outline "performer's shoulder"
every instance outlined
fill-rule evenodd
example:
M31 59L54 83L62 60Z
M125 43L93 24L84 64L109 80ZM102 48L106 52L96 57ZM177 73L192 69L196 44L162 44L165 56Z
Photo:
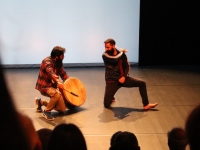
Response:
M42 62L48 62L46 61L52 62L52 60L50 56L49 56L45 58L44 58Z

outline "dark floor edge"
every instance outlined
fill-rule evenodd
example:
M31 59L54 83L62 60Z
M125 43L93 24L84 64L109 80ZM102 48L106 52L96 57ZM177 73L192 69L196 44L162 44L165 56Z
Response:
M70 68L81 67L100 67L104 66L104 63L65 63L62 65L66 68ZM15 69L22 68L39 68L40 66L40 64L13 64L5 65L7 64L3 65L2 63L2 67L6 69L9 68L17 68ZM130 61L130 65L133 66L137 66L138 64L139 63L131 62Z

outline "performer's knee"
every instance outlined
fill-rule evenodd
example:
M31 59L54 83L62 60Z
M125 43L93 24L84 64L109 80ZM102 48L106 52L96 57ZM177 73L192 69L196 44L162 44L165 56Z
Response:
M140 86L145 87L146 87L146 82L142 80L140 84Z
M50 97L54 97L60 94L55 88L49 88L46 94Z
M52 97L54 97L59 100L61 98L61 94L56 92Z

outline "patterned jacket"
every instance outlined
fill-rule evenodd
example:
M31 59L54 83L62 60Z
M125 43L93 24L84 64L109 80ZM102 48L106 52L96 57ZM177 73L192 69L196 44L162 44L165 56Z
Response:
M122 76L127 77L129 74L130 66L126 55L124 55L126 54L117 50L118 54L116 56L112 56L110 55L106 52L103 53L102 57L104 61L104 64L106 68L105 75L105 80L109 82L109 81L113 82L111 81L118 81Z
M52 78L54 75L54 79L55 78L59 80L59 75L63 81L64 82L68 77L67 73L65 72L63 67L59 69L56 69L55 66L54 62L49 55L49 57L48 57L46 57L42 62L40 66L40 69L38 77L36 84L35 89L39 90L42 93L46 93L49 88L52 87L57 88L57 83L54 82Z

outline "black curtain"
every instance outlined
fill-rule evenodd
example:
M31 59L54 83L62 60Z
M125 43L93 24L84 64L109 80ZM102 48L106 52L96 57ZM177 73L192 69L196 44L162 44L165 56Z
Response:
M199 65L200 63L200 16L200 6L198 1L183 1L181 2L175 1L143 0L140 0L140 23L139 46L139 66L146 65Z

